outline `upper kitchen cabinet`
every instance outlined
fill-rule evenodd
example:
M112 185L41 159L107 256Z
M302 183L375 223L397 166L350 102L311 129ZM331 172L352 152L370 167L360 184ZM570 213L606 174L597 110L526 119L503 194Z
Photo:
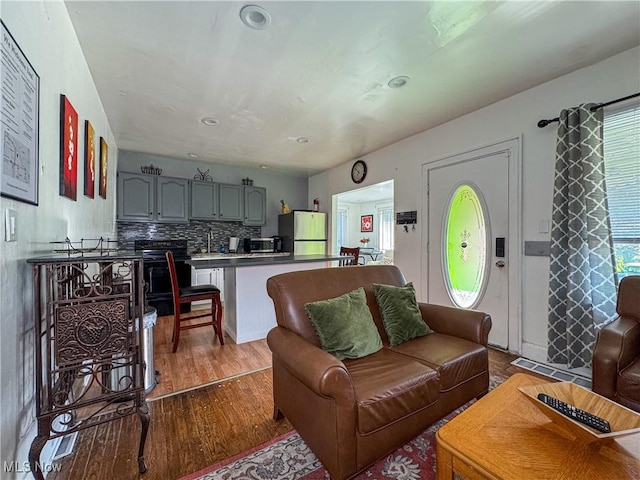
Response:
M117 182L117 221L149 222L186 223L189 219L189 180L123 172L119 172Z
M266 189L262 187L244 186L244 217L243 222L245 225L256 226L262 226L266 224Z
M223 221L243 221L244 216L243 199L243 186L230 184L218 184L218 194L219 198L218 213L218 220Z
M199 182L193 181L191 184L191 218L205 220L218 220L218 184L210 182Z

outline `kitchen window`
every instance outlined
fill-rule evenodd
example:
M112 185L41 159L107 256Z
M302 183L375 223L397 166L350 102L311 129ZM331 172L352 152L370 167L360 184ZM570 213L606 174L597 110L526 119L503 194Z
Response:
M336 236L336 251L339 251L341 247L347 245L347 208L338 208L337 213Z
M640 102L605 112L603 130L605 169L609 213L615 253L616 271L618 281L625 276L635 274L640 270Z

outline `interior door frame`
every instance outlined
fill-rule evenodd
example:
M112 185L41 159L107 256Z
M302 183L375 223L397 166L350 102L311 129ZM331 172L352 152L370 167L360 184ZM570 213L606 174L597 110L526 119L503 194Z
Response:
M506 152L509 156L508 220L509 224L507 245L509 270L508 275L508 350L516 353L521 351L522 337L522 307L521 302L523 285L521 276L523 259L522 248L522 140L520 136L473 149L430 160L422 164L421 181L422 234L423 241L420 246L422 263L421 267L422 287L422 298L429 298L429 244L429 210L428 173L431 169L453 165L477 158Z

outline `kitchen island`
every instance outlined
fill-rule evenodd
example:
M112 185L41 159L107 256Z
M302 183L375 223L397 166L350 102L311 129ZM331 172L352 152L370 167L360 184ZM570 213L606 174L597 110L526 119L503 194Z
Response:
M197 269L224 268L224 309L223 326L226 333L238 344L265 338L270 329L276 326L275 312L272 301L266 290L266 279L278 274L294 271L317 269L336 265L339 260L345 260L344 256L332 255L251 254L241 255L227 254L197 254L185 262Z

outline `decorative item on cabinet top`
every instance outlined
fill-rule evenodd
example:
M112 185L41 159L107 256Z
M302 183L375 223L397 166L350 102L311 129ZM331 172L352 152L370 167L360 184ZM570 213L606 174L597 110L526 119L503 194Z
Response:
M143 166L141 168L141 172L145 174L156 175L161 175L162 173L162 169L158 167L153 166L153 164L149 164L151 165Z
M209 176L210 169L208 169L204 172L197 168L198 174L194 175L194 180L202 181L213 182L213 178L210 174Z
M242 185L249 186L253 186L254 182L252 178L247 177L242 179Z

